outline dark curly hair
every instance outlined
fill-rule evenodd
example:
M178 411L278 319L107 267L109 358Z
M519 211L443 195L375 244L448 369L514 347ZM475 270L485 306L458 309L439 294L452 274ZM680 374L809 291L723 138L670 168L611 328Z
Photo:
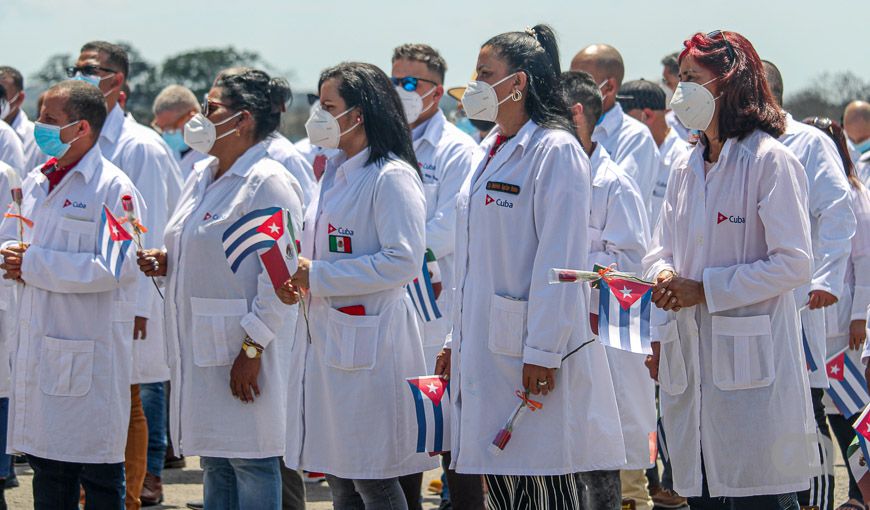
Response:
M272 78L266 72L252 68L240 67L227 69L221 72L215 81L214 86L222 89L224 98L228 101L230 108L237 111L246 110L252 115L255 123L254 137L256 142L264 140L277 130L280 124L281 114L285 109L286 103L292 99L292 93L288 82L282 78Z

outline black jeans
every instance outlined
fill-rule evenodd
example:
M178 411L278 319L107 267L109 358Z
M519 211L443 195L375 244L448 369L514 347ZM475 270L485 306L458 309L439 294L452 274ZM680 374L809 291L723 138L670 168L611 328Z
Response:
M28 460L34 472L33 481L34 509L39 510L77 510L80 496L79 485L83 486L85 493L85 510L123 510L125 506L125 476L123 463L107 464L97 464L75 463L46 459L28 455Z

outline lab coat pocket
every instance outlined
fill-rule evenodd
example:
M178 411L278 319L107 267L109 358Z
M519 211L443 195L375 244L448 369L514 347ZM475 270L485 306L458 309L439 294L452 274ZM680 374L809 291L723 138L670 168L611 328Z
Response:
M65 233L66 243L66 251L73 253L96 253L95 244L95 236L96 224L94 221L84 220L67 217L61 217L59 225L60 230Z
M327 316L328 328L325 349L325 359L328 366L344 370L357 370L372 369L376 364L379 335L380 315L350 315L329 307Z
M248 304L246 299L215 299L190 297L191 302L193 325L193 356L195 365L201 367L227 366L231 364L240 351L245 334L244 330L241 326L241 320L248 312Z
M516 357L521 357L523 353L523 341L526 329L527 311L527 301L494 294L491 299L488 344L489 350L493 353Z
M682 350L682 344L680 338L677 320L671 320L666 327L666 331L660 340L660 353L658 375L658 380L661 390L670 395L676 396L684 393L687 387L687 370Z
M91 340L73 340L59 339L47 336L43 338L40 363L40 387L43 393L50 396L71 397L80 397L85 395L89 392L92 383L95 341Z
M774 379L773 342L771 332L771 324L769 315L735 317L713 316L712 321L713 345L712 359L714 384L721 390L737 390L757 388L770 385Z

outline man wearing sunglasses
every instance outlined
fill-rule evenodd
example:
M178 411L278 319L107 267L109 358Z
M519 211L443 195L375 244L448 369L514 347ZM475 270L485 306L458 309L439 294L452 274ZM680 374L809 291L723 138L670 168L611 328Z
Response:
M814 413L819 431L826 439L821 443L826 449L832 444L822 399L828 386L826 361L837 352L826 352L828 334L837 335L836 324L826 324L826 308L836 303L843 294L846 268L851 249L851 239L856 229L856 220L852 209L850 189L839 153L832 140L820 130L796 120L787 112L785 133L778 139L800 160L808 176L808 199L813 256L815 262L811 283L795 290L795 299L800 311ZM822 466L827 472L812 479L810 491L798 492L801 505L814 505L823 510L831 510L833 506L833 473L831 466L832 451L825 451L822 460ZM783 78L777 67L769 61L763 61L767 81L775 101L781 108L783 99ZM853 360L860 360L860 351L855 351Z
M10 125L21 141L23 152L23 166L19 171L25 173L39 165L44 163L50 158L40 151L33 136L34 124L21 108L25 100L24 83L23 77L17 69L6 66L0 66L0 84L5 90L5 98L0 96L0 119ZM1 106L4 98L6 102L6 107ZM0 160L4 160L1 155Z
M427 210L426 239L427 247L436 257L442 279L442 289L452 288L456 198L463 182L471 170L471 158L478 145L471 138L448 121L438 105L445 92L443 86L447 65L436 49L424 44L406 44L395 48L392 58L392 81L403 104L422 178ZM433 373L436 357L449 335L452 298L450 291L437 296L437 304L442 317L428 322L424 319L424 352L429 373ZM483 508L480 477L476 475L460 475L450 472L447 479L454 508ZM423 479L421 474L400 478L410 510L419 509L420 485Z
M74 67L68 69L69 78L85 81L98 88L105 98L108 114L98 142L104 156L128 175L142 195L147 206L136 213L148 230L142 237L143 246L161 246L164 229L180 193L181 181L180 171L171 150L155 132L126 116L119 103L119 96L129 73L129 62L126 50L118 45L102 41L95 41L84 44ZM146 422L139 393L139 384L164 380L160 374L164 349L162 302L153 283L140 272L137 285L136 315L132 334L134 341L133 354L133 370L131 382L131 416L128 434L126 464L127 508L139 508L139 499L145 477L148 440Z
M594 44L583 49L572 59L570 71L584 71L590 74L598 85L603 97L603 113L593 131L593 141L602 145L608 152L613 160L633 178L641 191L645 204L649 208L660 163L660 154L653 138L646 126L625 114L622 108L617 101L617 95L623 81L625 72L623 60L619 52L611 46L604 44Z

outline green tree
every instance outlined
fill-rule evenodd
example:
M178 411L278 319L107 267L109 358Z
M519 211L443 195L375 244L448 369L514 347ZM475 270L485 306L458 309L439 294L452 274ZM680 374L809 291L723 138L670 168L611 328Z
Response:
M251 51L237 50L231 46L226 48L192 50L167 58L161 66L158 80L164 85L179 84L187 87L193 91L197 98L201 98L207 93L219 72L225 68L240 66L254 67L268 69L269 67L263 60L258 53Z

